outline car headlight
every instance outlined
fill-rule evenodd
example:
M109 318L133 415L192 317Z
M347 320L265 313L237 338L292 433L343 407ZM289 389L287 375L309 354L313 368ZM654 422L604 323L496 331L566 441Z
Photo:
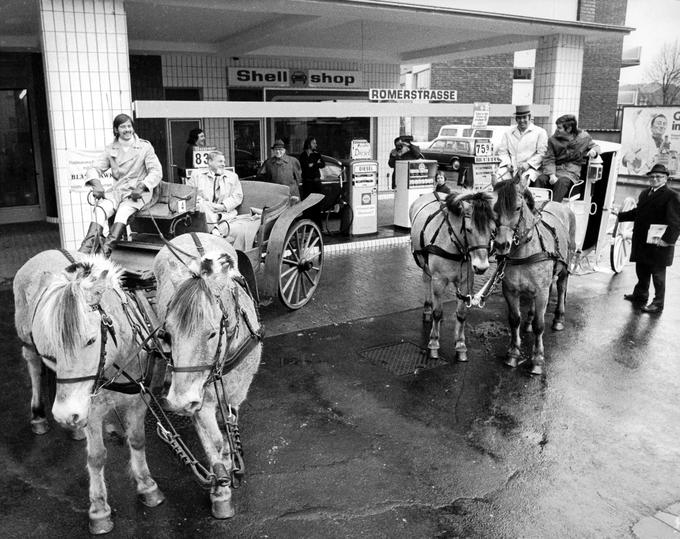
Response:
M461 164L459 159L458 158L454 158L451 162L451 166L453 170L454 171L458 171L460 168Z

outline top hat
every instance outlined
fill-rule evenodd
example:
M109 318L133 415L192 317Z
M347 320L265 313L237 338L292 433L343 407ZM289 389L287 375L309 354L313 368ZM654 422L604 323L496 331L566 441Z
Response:
M647 174L649 176L655 174L664 174L669 177L669 172L666 167L662 164L656 163L650 170Z
M516 105L516 109L514 115L515 117L528 115L531 114L531 110L530 105Z
M270 149L281 148L285 149L285 143L280 139L276 139L274 143Z

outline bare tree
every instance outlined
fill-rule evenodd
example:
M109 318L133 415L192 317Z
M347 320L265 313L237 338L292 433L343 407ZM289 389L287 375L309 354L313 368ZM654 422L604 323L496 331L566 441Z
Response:
M654 85L658 85L657 89L653 93L648 95L649 104L662 105L672 105L678 103L680 96L680 43L677 39L674 43L666 43L649 68L647 72L649 78Z

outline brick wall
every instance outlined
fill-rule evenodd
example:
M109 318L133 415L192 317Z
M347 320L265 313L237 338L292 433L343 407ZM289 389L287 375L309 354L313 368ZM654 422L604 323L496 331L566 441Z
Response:
M458 91L458 102L463 103L483 102L500 103L510 103L512 99L513 73L513 66L514 56L512 52L504 54L485 56L432 64L431 79L431 88L443 88L454 89ZM430 139L436 137L440 127L445 124L468 123L472 120L468 117L434 117L430 118L428 135ZM497 118L491 117L488 123L492 125L509 123L507 118Z
M617 37L612 39L602 40L587 40L585 47L579 121L579 125L588 130L609 129L616 129L616 111L623 44L623 37ZM579 6L580 14L580 20L607 24L624 25L627 5L627 0L608 0L604 2L596 2L592 0L582 0ZM595 19L585 18L592 12Z

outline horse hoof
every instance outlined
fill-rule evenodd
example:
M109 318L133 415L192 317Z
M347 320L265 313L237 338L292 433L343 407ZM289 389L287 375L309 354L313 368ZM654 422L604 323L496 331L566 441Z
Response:
M77 441L81 441L85 439L86 438L86 434L84 429L82 428L73 428L75 429L71 429L70 434L71 439Z
M89 533L93 535L102 535L111 532L114 527L113 521L109 515L99 518L90 518L89 523Z
M432 315L430 314L423 313L423 315L422 317L423 323L431 323L432 321Z
M31 429L33 433L37 435L41 435L45 434L50 430L50 426L46 418L40 418L36 419L31 419Z
M518 366L519 362L517 357L513 356L508 356L506 359L505 364L510 367L512 368L516 368Z
M563 322L559 321L554 321L552 325L552 329L555 331L561 331L565 329L565 326Z
M427 356L429 360L437 360L440 358L439 354L438 349L428 349L428 356Z
M456 351L456 360L459 362L467 362L468 360L467 351L463 350L459 351Z
M139 501L146 507L155 507L159 505L165 501L165 497L161 490L157 487L148 492L140 493L138 496Z
M212 501L212 507L211 512L213 517L217 519L225 519L232 518L235 514L235 512L231 498L225 500L216 500Z
M543 373L543 367L542 365L534 364L532 369L531 372L532 375L542 375Z

